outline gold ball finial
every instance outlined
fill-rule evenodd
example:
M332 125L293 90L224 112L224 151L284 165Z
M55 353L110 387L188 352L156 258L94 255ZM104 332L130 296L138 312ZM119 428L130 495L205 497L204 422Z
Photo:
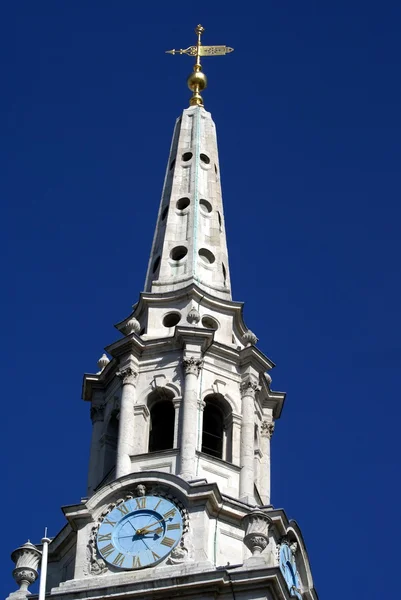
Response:
M197 91L203 91L207 86L207 78L205 74L201 71L193 71L188 77L187 82L189 89L194 92Z

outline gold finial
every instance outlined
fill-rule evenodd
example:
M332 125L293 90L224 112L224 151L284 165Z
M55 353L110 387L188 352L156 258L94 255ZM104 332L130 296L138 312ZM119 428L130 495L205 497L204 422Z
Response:
M197 46L191 46L185 49L175 50L170 50L165 52L173 55L177 53L184 54L195 57L195 62L192 73L189 76L187 81L189 89L193 92L193 94L189 102L190 106L203 106L203 99L199 92L203 91L207 86L207 80L206 75L202 72L202 68L200 60L200 56L215 56L228 54L233 51L233 48L225 46L203 46L201 42L201 37L205 30L202 25L198 25L195 29L195 33L197 34Z

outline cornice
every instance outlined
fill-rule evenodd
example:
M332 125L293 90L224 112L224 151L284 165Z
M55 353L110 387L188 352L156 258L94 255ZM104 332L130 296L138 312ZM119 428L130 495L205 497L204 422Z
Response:
M188 597L192 596L203 597L232 596L233 592L237 594L248 594L257 591L258 596L270 597L285 600L289 597L285 580L278 567L249 568L244 566L216 568L210 563L203 563L198 565L194 565L188 578L188 565L174 569L174 595L178 597ZM87 580L78 580L74 582L67 582L61 587L52 589L52 597L56 598L61 597L65 600L74 600L83 593L88 600L102 598L109 600L116 600L121 597L160 600L171 596L172 574L171 567L159 568L157 576L149 577L149 574L138 572L135 578L129 577L119 577L119 584L113 581L112 585L109 577L101 576L91 578L91 588L87 584ZM309 598L318 598L314 595Z
M260 372L264 372L271 369L275 367L275 363L254 346L247 346L239 351L240 359L240 364L244 367L252 365Z
M157 307L171 304L187 298L192 300L204 306L226 314L231 314L234 318L234 325L240 336L244 335L248 330L244 322L243 315L243 311L244 303L215 297L192 282L191 284L186 287L170 292L151 293L146 292L142 292L137 303L133 307L133 311L124 319L114 325L120 332L124 332L125 327L129 320L134 317L139 320L142 314L146 311L146 307L153 305Z

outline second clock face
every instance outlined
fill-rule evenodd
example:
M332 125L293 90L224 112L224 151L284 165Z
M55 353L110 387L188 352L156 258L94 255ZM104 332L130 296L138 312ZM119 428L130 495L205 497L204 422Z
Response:
M163 560L177 545L181 539L183 528L182 517L178 508L171 501L155 496L143 496L128 500L113 509L104 519L99 528L97 539L98 550L104 560L118 568L125 569L134 569L153 566Z

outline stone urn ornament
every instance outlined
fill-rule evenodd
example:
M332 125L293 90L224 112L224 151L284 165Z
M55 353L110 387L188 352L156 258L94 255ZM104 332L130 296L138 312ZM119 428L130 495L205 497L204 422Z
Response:
M28 540L25 544L19 547L11 553L11 558L15 564L15 567L12 574L16 582L20 587L18 592L13 593L17 595L20 591L22 597L29 593L28 588L31 584L35 582L38 576L38 567L41 556L42 553Z
M269 532L269 527L272 523L272 520L263 510L255 509L243 517L242 522L243 527L245 530L244 543L252 554L252 556L245 561L248 565L264 563L266 559L261 555L268 545L269 541L268 530Z

